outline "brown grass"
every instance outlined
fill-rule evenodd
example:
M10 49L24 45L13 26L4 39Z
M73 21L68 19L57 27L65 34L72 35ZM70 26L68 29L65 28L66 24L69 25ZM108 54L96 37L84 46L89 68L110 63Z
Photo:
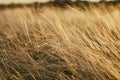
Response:
M65 10L57 7L44 7L40 9L36 10L34 8L30 8L24 7L25 8L6 9L0 11L0 80L120 80L120 13L120 5L115 6L111 6L101 5L96 7L92 5L89 8L85 6L85 10L81 9L77 7L72 7L68 6Z

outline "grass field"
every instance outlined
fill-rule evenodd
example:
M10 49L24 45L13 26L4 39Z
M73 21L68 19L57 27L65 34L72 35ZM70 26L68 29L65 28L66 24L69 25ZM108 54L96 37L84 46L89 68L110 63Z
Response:
M34 7L29 7L8 9L4 9L0 10L0 80L120 80L120 5L110 5L108 6L104 4L101 4L97 6L92 5L88 7L84 6L84 9L78 7L72 6L67 6L64 8L49 6L44 7L35 9Z

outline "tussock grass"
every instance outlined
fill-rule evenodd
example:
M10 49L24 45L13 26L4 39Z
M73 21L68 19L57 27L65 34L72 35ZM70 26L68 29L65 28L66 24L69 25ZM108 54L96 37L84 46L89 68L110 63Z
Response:
M100 5L96 7L92 5L89 7L84 7L85 10L79 8L74 6L74 7L67 6L65 9L63 9L56 7L44 7L40 9L35 10L34 8L30 8L24 7L25 8L6 9L0 11L0 79L3 80L120 80L120 17L120 9L119 5L115 6Z

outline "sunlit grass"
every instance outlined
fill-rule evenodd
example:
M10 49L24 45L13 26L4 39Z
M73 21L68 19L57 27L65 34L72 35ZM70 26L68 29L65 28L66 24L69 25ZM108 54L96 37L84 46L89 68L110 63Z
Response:
M74 6L74 7L67 6L65 9L57 7L43 7L39 9L35 10L34 8L30 8L24 7L25 8L6 9L0 11L0 79L3 80L120 80L120 17L120 9L119 5L115 6L110 6L100 5L96 7L92 5L89 7L84 7L85 10Z

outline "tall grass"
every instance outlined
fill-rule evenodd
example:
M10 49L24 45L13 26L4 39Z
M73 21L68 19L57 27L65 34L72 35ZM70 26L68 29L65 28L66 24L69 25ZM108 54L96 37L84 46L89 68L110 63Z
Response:
M0 79L3 80L120 80L120 17L120 9L119 5L115 6L110 6L102 5L96 6L92 5L89 7L84 7L85 10L74 6L74 7L67 6L64 10L58 7L44 7L36 10L33 8L26 8L28 7L1 10L0 13Z

